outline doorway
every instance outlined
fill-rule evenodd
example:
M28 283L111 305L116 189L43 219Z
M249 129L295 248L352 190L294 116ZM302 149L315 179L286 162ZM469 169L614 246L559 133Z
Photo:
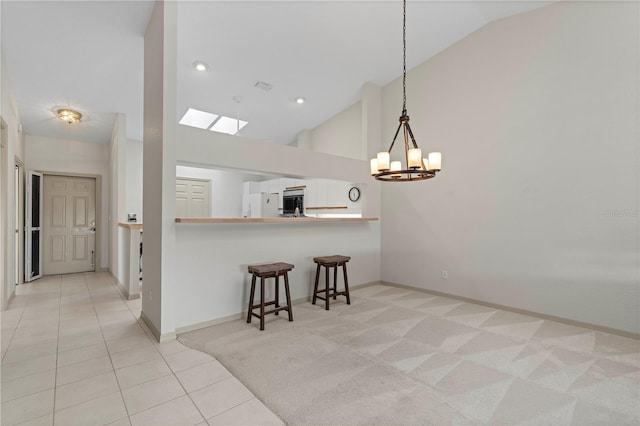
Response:
M209 180L176 177L176 217L210 217L210 196L211 192Z
M24 165L16 156L15 163L15 247L15 276L14 280L16 285L20 284L24 282L24 234L22 231L24 228L24 214L25 182Z
M51 275L75 273L92 271L96 271L96 179L92 177L62 176L45 174L43 183L42 275Z
M8 274L9 258L9 242L8 233L9 229L8 214L8 183L9 177L7 148L8 144L7 131L7 125L0 116L0 274L1 310L5 310L8 304L8 300L10 296L9 283L14 279Z

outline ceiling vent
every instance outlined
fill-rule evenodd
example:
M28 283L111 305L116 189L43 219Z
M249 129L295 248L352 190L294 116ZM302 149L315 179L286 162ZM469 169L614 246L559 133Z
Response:
M273 87L271 84L261 81L257 81L254 85L255 87L266 91L270 91Z

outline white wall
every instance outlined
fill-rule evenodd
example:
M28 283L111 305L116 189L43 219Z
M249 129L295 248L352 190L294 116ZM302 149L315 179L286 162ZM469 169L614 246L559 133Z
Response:
M337 254L349 255L353 258L347 265L349 282L352 286L379 280L380 242L380 222L306 223L189 224L177 224L176 235L176 261L181 279L176 300L176 328L186 327L212 320L224 318L247 310L251 279L247 271L247 265L281 261L294 264L295 268L289 274L291 297L297 299L308 297L312 292L315 274L313 257ZM269 280L269 288L273 289L273 280ZM342 286L342 278L339 274L338 283ZM293 312L295 320L295 306Z
M142 192L143 166L143 142L130 139L127 142L125 152L126 150L125 195L125 213L136 213L138 222L142 222L143 213Z
M237 314L246 309L248 264L281 261L292 263L297 266L291 274L292 297L299 298L309 296L314 264L311 257L332 254L341 254L353 256L349 266L350 284L355 285L379 280L380 274L380 221L359 223L289 223L203 224L176 224L176 243L175 258L176 274L181 280L175 283L175 322L177 329ZM179 149L176 154L177 160L185 164L194 164L209 161L211 166L249 170L263 173L314 178L325 178L355 182L366 182L370 180L368 162L211 132L184 126L178 126ZM379 192L376 185L363 185L364 216L379 217Z
M562 2L490 24L410 72L407 77L407 103L413 130L423 151L443 151L443 171L432 181L403 185L383 185L382 279L636 333L640 332L639 236L639 35L638 2ZM402 83L397 80L383 89L383 140L390 139L397 125ZM448 270L449 279L441 279L441 270Z
M358 102L341 112L322 124L311 130L311 148L313 151L351 158L358 159L362 159L362 103Z
M175 331L175 294L179 291L175 266L175 173L177 141L176 129L177 65L177 2L156 2L145 35L144 60L144 96L143 203L145 207L143 220L144 230L144 274L142 300L142 317L158 338L169 337Z
M2 244L0 251L2 281L7 299L15 293L14 280L15 268L14 259L15 235L13 231L15 222L15 184L14 167L16 158L24 162L25 157L23 135L20 131L20 116L14 96L9 74L6 68L6 62L0 48L0 115L7 125L6 131L7 141L3 151L3 155L0 159L3 163L4 175L0 177L0 184L3 196L0 217L4 232L0 232L0 237Z
M109 268L111 272L118 280L122 285L126 272L124 266L126 263L123 257L122 242L123 237L122 232L119 228L118 223L122 222L126 222L125 205L126 153L126 122L123 114L117 114L110 143L110 151L109 162L110 172L109 179L110 197L109 218L110 234L109 249L110 253L109 260Z
M211 180L211 192L210 196L211 204L211 217L223 218L242 217L242 206L243 182L248 181L255 180L256 176L240 172L191 167L187 166L176 166L176 176L190 178Z
M63 140L31 135L25 135L25 169L39 171L75 174L98 175L102 177L101 192L101 219L98 225L98 231L101 239L99 268L109 268L109 184L110 180L109 165L109 145L83 142L71 140Z

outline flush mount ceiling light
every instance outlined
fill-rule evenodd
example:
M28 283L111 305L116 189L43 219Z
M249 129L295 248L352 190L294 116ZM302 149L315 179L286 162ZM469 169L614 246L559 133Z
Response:
M297 97L299 98L296 98L296 103L299 104L303 104L305 102L305 98L301 97Z
M388 151L378 153L376 158L371 159L371 174L375 179L388 182L416 181L429 179L435 177L437 172L441 170L441 152L430 152L427 159L422 157L422 151L417 144L409 124L409 118L406 108L406 0L403 0L403 106L401 115L399 119L400 122ZM403 129L404 145L404 158L407 166L403 168L402 161L391 161L391 151L401 129Z
M69 124L73 124L80 123L82 118L82 114L77 111L69 109L57 109L57 117L63 121Z
M208 64L202 61L195 61L194 63L193 61L193 66L196 70L201 71L206 71L208 68Z

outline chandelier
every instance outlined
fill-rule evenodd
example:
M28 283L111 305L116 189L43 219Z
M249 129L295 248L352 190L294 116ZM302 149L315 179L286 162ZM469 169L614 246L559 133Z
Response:
M403 105L402 112L399 118L400 123L396 131L388 151L379 152L376 158L371 159L371 175L378 180L390 182L416 181L429 179L435 177L437 172L441 170L441 152L432 152L428 154L427 158L423 158L422 151L418 146L415 140L413 133L409 124L409 118L406 108L406 0L403 0ZM391 152L401 129L403 130L404 144L404 158L406 167L403 168L402 161L391 161Z

